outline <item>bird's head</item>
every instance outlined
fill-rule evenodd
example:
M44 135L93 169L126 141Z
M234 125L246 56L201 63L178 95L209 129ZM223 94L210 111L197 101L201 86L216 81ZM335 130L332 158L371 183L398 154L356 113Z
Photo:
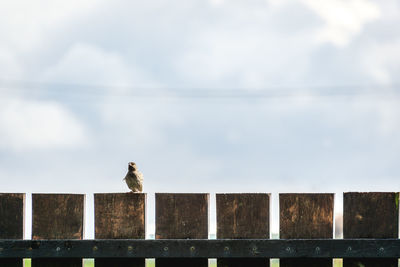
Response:
M137 167L135 163L133 162L129 162L128 166L128 170L131 171L136 171Z

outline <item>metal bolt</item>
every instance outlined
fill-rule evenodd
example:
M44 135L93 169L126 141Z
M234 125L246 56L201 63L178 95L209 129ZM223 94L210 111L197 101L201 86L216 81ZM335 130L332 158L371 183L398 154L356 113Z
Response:
M230 250L229 247L225 246L227 247L224 247L224 251L227 252Z
M93 248L93 251L97 251L98 249L97 245L96 247L95 245Z
M191 248L190 246L190 251L193 252L195 251L195 247L193 245Z
M258 250L257 252L258 249L255 245L253 248L252 246L252 251L253 255L254 255L258 254Z
M133 246L128 246L128 251L131 251L129 252L133 251Z
M164 251L168 251L168 247L164 247Z
M36 241L32 243L31 247L32 249L36 249L40 247L40 242L38 241Z
M61 250L60 246L59 248L58 246L56 249L57 252Z
M72 246L71 242L67 241L65 242L65 246L69 252L70 249L71 251Z

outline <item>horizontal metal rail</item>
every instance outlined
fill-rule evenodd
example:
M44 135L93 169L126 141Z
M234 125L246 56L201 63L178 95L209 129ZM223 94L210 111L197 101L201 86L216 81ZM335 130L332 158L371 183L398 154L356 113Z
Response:
M0 258L400 258L400 239L302 239L298 240L288 239L239 239L200 240L178 239L158 240L115 239L111 240L0 240Z

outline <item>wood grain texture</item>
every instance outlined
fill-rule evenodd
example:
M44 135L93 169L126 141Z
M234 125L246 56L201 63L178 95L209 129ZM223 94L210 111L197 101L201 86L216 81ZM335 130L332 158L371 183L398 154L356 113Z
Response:
M23 239L24 235L24 218L25 198L25 194L5 193L0 193L0 239ZM24 265L22 259L0 259L0 267L20 267Z
M209 200L209 194L178 194L156 193L155 197L156 205L156 239L207 239L208 235L209 211L208 212ZM159 267L170 266L179 267L183 266L202 267L208 267L208 259L156 259L156 266Z
M142 193L133 193L118 193L96 194L94 195L95 207L95 239L145 239L145 225L146 194ZM114 266L145 267L145 259L114 259L103 258L99 259L95 259L95 267L112 267Z
M305 238L309 239L324 238L330 239L333 238L333 221L334 199L334 194L279 194L280 212L280 239L300 239ZM280 259L280 266L282 267L332 267L332 259Z
M269 218L270 198L270 194L217 194L216 197L217 223L217 239L255 239L259 238L264 239L269 239ZM217 262L218 266L227 267L251 266L253 267L262 266L264 267L269 265L269 259L258 259L241 258L237 259L218 259Z
M343 232L344 238L398 238L399 194L397 193L353 193L344 193L343 205ZM398 259L343 259L343 267L363 266L368 267L381 267L379 266L391 267L398 266Z
M85 196L76 194L32 194L32 239L83 239L84 204ZM78 259L73 258L71 259L32 259L32 267L78 267L82 267L82 259L78 258Z

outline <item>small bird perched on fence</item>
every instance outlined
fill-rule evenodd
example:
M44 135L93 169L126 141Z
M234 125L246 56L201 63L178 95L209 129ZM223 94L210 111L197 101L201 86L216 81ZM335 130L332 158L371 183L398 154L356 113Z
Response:
M128 172L123 180L125 180L127 185L134 193L138 193L142 192L143 182L143 177L142 173L137 170L137 167L135 163L133 162L129 162L128 167Z

